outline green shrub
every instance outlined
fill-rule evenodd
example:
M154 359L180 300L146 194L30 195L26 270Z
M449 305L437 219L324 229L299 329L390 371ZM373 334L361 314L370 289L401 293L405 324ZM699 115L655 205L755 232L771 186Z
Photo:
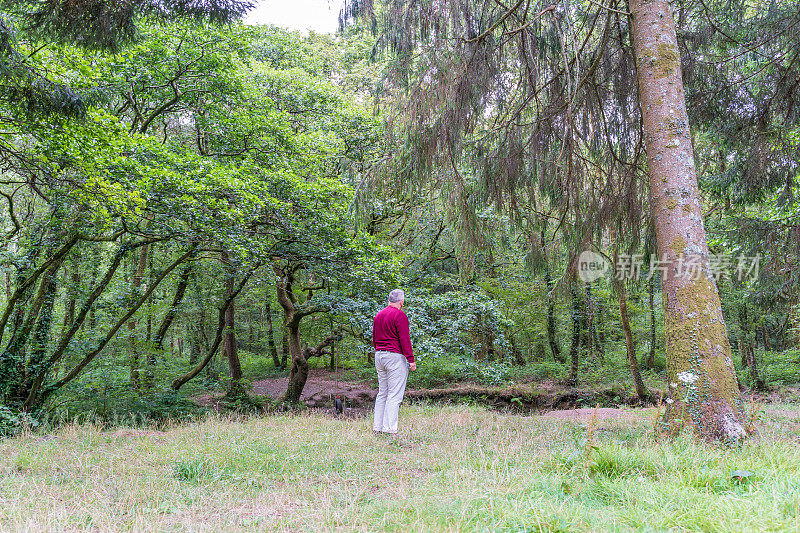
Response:
M0 437L11 436L17 434L24 428L34 428L38 426L39 422L28 414L23 412L16 411L4 405L0 405Z
M170 389L149 391L133 390L126 385L105 390L103 395L99 395L91 388L72 388L63 392L59 397L59 408L49 415L48 420L52 426L64 421L77 421L92 422L107 426L129 425L138 426L170 420L187 421L195 419L206 411L181 394Z

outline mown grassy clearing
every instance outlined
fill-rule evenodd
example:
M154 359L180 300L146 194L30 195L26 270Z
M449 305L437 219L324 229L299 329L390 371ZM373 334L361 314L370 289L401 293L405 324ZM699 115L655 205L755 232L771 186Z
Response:
M507 415L469 406L416 405L402 408L403 438L391 439L372 436L370 419L338 420L319 414L254 417L240 421L214 417L161 431L133 429L100 430L94 426L69 425L51 434L32 434L0 441L0 530L82 529L145 530L403 530L612 531L669 529L699 531L800 531L800 411L796 405L770 406L763 415L762 435L735 449L699 444L689 437L659 442L652 437L653 410L637 410L622 418L602 420L594 431L587 430L587 422ZM739 469L753 473L739 481L731 475Z

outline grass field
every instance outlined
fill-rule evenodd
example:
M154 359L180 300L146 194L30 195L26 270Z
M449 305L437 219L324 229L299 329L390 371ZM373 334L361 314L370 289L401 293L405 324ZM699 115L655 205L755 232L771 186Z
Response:
M0 441L0 530L218 530L577 531L677 530L682 531L800 531L800 413L794 405L770 406L764 415L761 435L734 449L698 444L688 437L658 442L653 437L654 410L633 411L618 419L602 420L594 431L591 422L505 415L476 407L415 405L401 411L402 438L373 437L369 419L337 420L321 414L252 417L243 421L213 418L163 431L119 428L106 431L91 426L71 425L49 434L35 433Z

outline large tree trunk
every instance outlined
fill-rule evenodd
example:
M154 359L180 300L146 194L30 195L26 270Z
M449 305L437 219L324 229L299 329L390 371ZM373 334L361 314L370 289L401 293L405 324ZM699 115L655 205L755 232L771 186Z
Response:
M620 320L625 336L627 357L633 380L637 396L643 402L647 401L651 398L651 394L642 381L635 349L634 340L628 314L627 299L627 292L623 281L612 275L612 284L617 295L620 313ZM618 264L617 258L615 253L615 264Z
M300 398L308 377L309 366L302 349L300 343L299 325L290 324L288 328L288 338L291 355L291 363L288 386L284 400L290 403L295 403L299 402Z
M670 265L662 280L668 383L674 384L673 402L667 410L666 419L672 432L689 425L701 436L712 439L736 440L746 436L747 415L737 381L717 287L709 267L709 260L681 73L679 52L671 5L665 0L628 0L632 18L632 33L637 61L637 73L650 187L651 205L659 254ZM680 256L699 260L702 266L699 276L687 276L680 272Z
M298 403L307 380L309 368L304 352L301 347L300 338L300 324L302 317L297 311L295 296L293 292L294 272L290 266L283 270L275 265L274 270L279 277L276 281L276 297L284 312L284 341L288 346L288 350L291 362L287 391L283 399L289 403Z
M276 297L284 312L284 331L287 336L291 361L289 380L287 391L283 399L289 403L298 403L308 377L309 370L307 358L314 355L321 355L324 348L336 339L332 336L316 349L302 349L300 339L300 325L303 318L311 315L319 311L311 308L299 309L297 299L293 291L293 285L295 281L294 272L299 268L295 265L289 265L284 268L274 264L274 270L278 277L276 281ZM312 294L310 288L305 288L309 294L308 299L310 299ZM307 299L304 305L308 305Z

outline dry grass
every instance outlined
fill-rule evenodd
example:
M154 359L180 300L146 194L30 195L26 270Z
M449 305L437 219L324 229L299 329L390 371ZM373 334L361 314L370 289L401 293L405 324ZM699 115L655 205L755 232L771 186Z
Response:
M405 436L397 440L372 436L369 419L342 421L319 415L273 416L235 421L217 418L161 431L126 429L103 431L91 426L67 426L50 435L31 434L0 442L0 530L310 530L409 530L610 531L670 529L696 531L800 531L800 435L797 407L767 411L761 436L736 449L700 445L685 437L674 442L656 442L652 437L652 410L632 411L628 417L602 421L589 435L579 421L505 415L467 406L414 406L400 413ZM733 470L749 470L755 474L742 483L731 478Z

